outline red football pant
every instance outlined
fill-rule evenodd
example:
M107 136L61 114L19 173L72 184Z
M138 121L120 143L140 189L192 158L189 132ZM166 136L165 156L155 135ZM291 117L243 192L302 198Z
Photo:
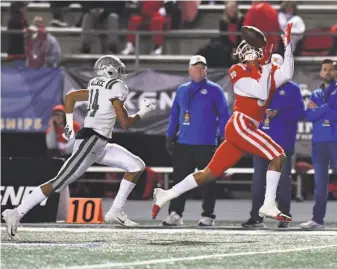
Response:
M150 19L143 16L132 16L129 21L128 26L128 30L130 31L134 31L138 30L141 26L149 27L150 26L151 31L163 31L166 23L166 17L160 15L159 12L155 12ZM164 39L163 35L159 34L155 34L157 35L153 35L153 43L156 45L161 45L164 43ZM135 44L135 35L129 33L128 37L128 41L132 43L133 44Z
M256 124L253 121L243 114L235 111L234 113L228 122L225 128L226 139L218 148L207 167L210 169L215 176L220 176L228 169L235 165L242 157L245 152L262 157L266 159L271 160L278 156L284 154L283 149L266 134L257 128Z

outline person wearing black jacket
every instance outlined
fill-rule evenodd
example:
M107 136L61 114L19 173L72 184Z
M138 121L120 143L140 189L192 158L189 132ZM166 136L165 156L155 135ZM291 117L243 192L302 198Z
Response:
M241 35L236 35L235 32L240 32L243 22L244 18L238 9L236 1L229 1L226 5L223 15L219 22L219 32L225 32L218 37L213 39L205 46L199 49L196 54L199 54L207 58L208 66L213 67L221 67L223 68L228 67L237 62L236 58L233 54L238 46L242 40Z
M241 35L235 35L235 32L240 32L241 28L243 25L244 17L242 13L238 9L237 3L234 1L229 1L226 5L224 12L224 14L219 23L219 31L228 33L225 35L221 35L220 38L222 46L227 49L228 53L229 53L232 60L236 60L233 55L236 49L242 40Z
M28 27L27 18L27 3L20 1L15 1L17 2L12 2L9 10L10 14L9 20L7 26L7 30L22 30L27 27ZM25 55L24 46L24 35L23 30L22 33L12 33L8 34L8 45L7 49L8 59L24 59L24 53Z
M110 31L118 31L119 27L119 17L124 11L125 1L82 1L81 4L85 13L82 23L82 31L85 32L90 31L94 29ZM117 53L118 35L117 33L110 33L108 34L102 34L98 36L101 38L101 52L106 53L109 51L113 53ZM92 34L86 33L82 33L82 44L81 53L90 53L91 49L92 39Z

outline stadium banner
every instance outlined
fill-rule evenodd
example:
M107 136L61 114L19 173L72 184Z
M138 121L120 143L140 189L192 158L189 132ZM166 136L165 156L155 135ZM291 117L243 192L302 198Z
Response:
M156 102L156 111L144 122L130 131L143 132L149 134L164 134L167 127L169 115L177 87L183 83L187 82L189 79L188 75L180 75L168 73L157 72L148 68L147 70L128 74L126 81L130 91L129 95L125 103L127 109L132 113L137 112L141 103L141 99L146 97ZM308 68L304 65L295 69L294 81L300 85L304 99L307 102L310 97L311 91L318 87L320 83L319 71L314 68ZM71 68L67 68L65 72L63 97L68 91L79 89L86 88L89 81L93 76L93 71L85 69ZM233 105L234 97L231 83L227 74L227 70L208 72L208 78L213 81L219 84L224 90L228 104L231 110ZM78 106L77 120L83 124L83 117L86 111L87 102L81 102ZM309 125L304 128L302 124L299 129L299 139L310 140L310 130Z
M53 178L58 172L64 162L63 159L39 158L2 158L1 161L2 168L1 175L1 213L7 209L12 209L17 206L38 186ZM59 204L59 194L53 194L31 210L28 214L24 216L21 222L31 223L48 222L56 222L57 213ZM3 222L2 217L1 220Z
M53 107L61 102L63 85L63 77L62 70L58 68L43 68L39 69L21 68L17 68L2 66L1 71L1 132L42 132L46 130L50 119Z

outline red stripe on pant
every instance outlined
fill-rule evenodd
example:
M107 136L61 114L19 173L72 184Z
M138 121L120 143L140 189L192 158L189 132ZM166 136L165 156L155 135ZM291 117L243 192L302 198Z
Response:
M241 149L250 153L254 155L260 156L266 159L272 160L272 159L283 154L283 149L278 145L267 135L256 127L256 126L250 119L246 117L242 114L236 114L234 118L234 126L236 131L241 138L242 142L238 143Z

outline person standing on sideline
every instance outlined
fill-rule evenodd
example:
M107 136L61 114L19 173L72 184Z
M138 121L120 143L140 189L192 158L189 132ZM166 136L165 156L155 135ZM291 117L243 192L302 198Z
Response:
M306 114L308 120L313 122L312 149L312 161L315 172L314 176L315 184L314 196L315 202L313 209L313 216L311 220L305 223L300 224L300 227L307 229L320 229L324 228L324 219L326 212L326 208L328 196L329 164L331 165L335 172L337 172L337 91L336 68L336 62L330 59L326 59L322 62L320 74L323 81L319 89L315 90L311 96L311 101L309 102Z
M259 127L263 131L282 147L286 154L287 158L281 174L277 198L279 209L285 214L290 216L291 192L291 157L294 152L296 138L297 124L305 115L305 111L304 104L300 89L298 85L292 81L288 81L277 89L267 110L263 120ZM266 174L269 161L259 156L254 156L254 174L251 188L252 194L252 208L250 212L250 217L247 222L243 223L242 226L247 228L254 227L265 227L262 217L259 216L259 210L262 206L264 201L264 193L266 182ZM283 63L283 57L278 54L272 54L272 62L281 66ZM283 221L279 221L279 228L289 228L289 222Z
M203 56L195 55L191 57L189 64L189 73L191 80L178 88L176 94L171 111L166 141L166 147L173 160L173 179L176 184L190 174L196 169L204 169L207 165L215 151L217 145L224 140L224 128L229 118L229 112L225 96L220 86L206 78L207 65L206 60ZM202 217L198 224L201 226L210 226L214 225L214 220L216 216L213 214L216 200L216 189L215 180L204 186L204 198L202 206L203 210ZM168 226L183 225L182 217L187 196L183 195L172 200L169 207L169 216L163 220L162 224Z

